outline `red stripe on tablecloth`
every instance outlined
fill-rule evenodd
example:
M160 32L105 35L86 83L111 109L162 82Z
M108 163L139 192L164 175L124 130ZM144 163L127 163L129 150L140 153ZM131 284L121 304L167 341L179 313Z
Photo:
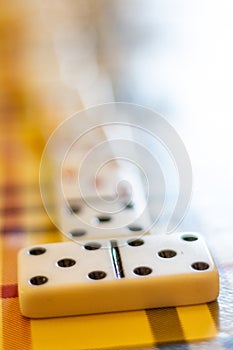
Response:
M12 284L10 285L2 285L1 288L1 297L4 298L13 298L18 297L18 289L17 284Z
M31 334L30 321L24 318L20 313L17 295L17 254L19 249L24 246L24 241L23 226L24 222L20 219L14 216L11 223L22 229L17 233L13 232L1 235L2 243L2 259L1 263L2 273L1 290L3 299L2 300L2 342L4 350L12 349L27 350L31 350ZM4 163L4 184L7 189L11 189L11 191L5 191L2 195L2 208L9 208L13 195L15 205L20 208L23 204L23 197L24 191L13 190L19 188L21 184L15 181L16 178L12 171L14 167L14 163L9 156L9 160L3 157ZM5 215L2 216L2 227L3 231L9 226L9 218ZM17 140L9 140L5 147L6 152L10 142L10 148L18 148ZM20 151L20 146L18 152L18 157L23 157Z

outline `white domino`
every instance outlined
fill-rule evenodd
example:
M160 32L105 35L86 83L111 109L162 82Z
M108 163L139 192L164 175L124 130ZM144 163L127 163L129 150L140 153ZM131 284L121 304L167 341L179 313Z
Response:
M67 201L67 205L64 204L60 206L60 214L59 212L61 230L65 233L68 239L76 240L118 237L118 238L133 235L133 236L137 233L142 233L148 229L152 224L148 211L144 211L141 213L136 202L130 202L127 198L123 198L115 204L116 212L113 213L109 212L109 205L110 197L103 198L102 202L98 199L90 197L85 200L92 204L88 205L82 198L71 198ZM99 212L94 208L99 206L101 202L101 212Z
M20 308L23 315L32 318L39 318L100 313L107 312L163 307L203 303L215 300L219 292L219 277L215 264L201 235L196 233L175 233L171 235L149 235L141 237L102 240L77 242L67 242L28 247L20 251L18 258L18 281Z
M106 135L110 130L106 127L102 129L96 129L92 138L88 138L77 144L70 141L72 145L66 155L63 154L64 150L68 145L64 146L62 141L58 143L58 147L63 155L62 170L57 168L57 164L56 159L53 163L53 175L54 191L55 214L49 210L52 219L63 234L69 239L79 240L86 239L97 239L117 237L118 238L137 234L138 232L143 233L147 232L153 223L148 210L148 200L145 186L149 184L143 182L140 171L130 162L119 162L119 157L115 156L112 147L109 142L105 143L106 139ZM86 157L91 154L92 150L96 157L91 161L85 161ZM117 126L117 132L121 138L123 130ZM46 199L47 191L45 190L42 194L46 205ZM99 144L100 146L99 152L95 153L95 147ZM100 164L104 169L97 171ZM73 129L71 132L71 141L73 136ZM84 172L82 164L86 165Z

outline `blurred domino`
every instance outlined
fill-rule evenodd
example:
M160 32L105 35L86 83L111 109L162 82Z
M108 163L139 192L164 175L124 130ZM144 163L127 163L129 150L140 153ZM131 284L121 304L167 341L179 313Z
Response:
M54 205L54 213L48 207L50 216L56 224L61 232L69 239L79 240L86 239L97 239L117 237L118 238L133 235L135 235L135 231L142 233L147 232L152 224L148 208L148 200L146 196L145 187L139 171L129 162L120 163L110 144L110 141L106 144L108 128L97 128L91 138L88 134L81 142L71 142L73 133L60 140L55 148L56 154L51 154L44 169L51 168L52 177L50 181L54 184L54 197L52 201ZM44 203L49 202L47 198L47 189L41 191L44 199ZM95 155L94 161L85 160L92 151ZM59 161L63 156L62 170L58 168ZM96 145L102 145L100 152L95 152ZM67 147L69 151L64 157L63 152ZM103 168L102 171L97 171L100 164ZM43 184L43 177L41 181L41 187ZM84 171L82 164L85 164ZM107 166L103 165L107 162Z
M202 236L196 233L177 233L170 235L149 235L141 237L88 241L80 243L67 242L28 247L20 251L18 258L18 282L20 306L21 311L24 316L35 318L101 313L106 312L152 308L204 303L215 300L219 292L219 285L218 272Z
M141 180L138 174L128 169L123 175L116 165L103 173L96 185L91 181L93 177L86 175L84 180L82 180L82 193L77 191L77 185L74 180L70 181L64 181L62 195L58 196L55 201L57 209L57 216L60 230L66 235L68 239L91 239L119 237L135 235L135 231L146 232L152 224L146 200L144 191ZM133 190L130 194L125 183L131 183ZM116 184L121 184L118 188L118 193L116 193ZM99 197L95 192L98 190Z
M112 200L110 197L106 197L101 201L97 198L86 198L93 205L88 205L82 198L71 198L67 203L67 205L62 205L60 208L60 226L63 233L64 231L68 239L78 240L87 239L96 239L116 237L118 238L142 233L148 229L152 224L148 211L144 211L141 215L140 210L135 202L130 202L122 197L115 205L116 212L114 213L109 212L109 206L108 201ZM101 213L94 209L99 206L100 206L101 202ZM108 203L104 206L104 200Z

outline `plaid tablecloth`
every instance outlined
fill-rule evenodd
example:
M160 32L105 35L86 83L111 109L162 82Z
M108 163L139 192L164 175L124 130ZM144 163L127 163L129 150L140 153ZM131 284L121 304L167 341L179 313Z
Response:
M17 284L17 253L20 248L32 244L46 243L60 241L62 237L50 221L43 207L39 193L38 174L40 157L34 146L28 142L28 136L29 129L23 129L19 123L8 123L1 124L0 149L1 155L0 172L0 248L1 270L0 274L1 284L1 314L0 327L1 339L0 348L5 350L12 349L50 349L62 350L127 348L140 349L144 348L157 349L233 349L233 254L232 258L232 264L222 264L215 255L221 278L221 292L218 301L202 305L105 314L72 317L31 320L21 316L18 303ZM229 232L229 244L233 243Z

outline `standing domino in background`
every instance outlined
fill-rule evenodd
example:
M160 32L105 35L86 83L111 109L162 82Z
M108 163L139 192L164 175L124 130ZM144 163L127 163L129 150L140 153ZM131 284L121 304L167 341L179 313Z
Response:
M194 233L176 233L172 235L148 236L119 239L88 241L81 243L67 242L34 246L21 250L18 260L18 278L20 309L24 316L36 318L64 316L152 308L204 303L215 300L219 292L219 284L218 273L213 260L201 235Z
M79 145L71 147L63 163L63 181L62 186L63 192L60 198L57 202L57 208L59 212L59 222L62 233L63 231L68 239L80 239L116 237L135 235L135 231L142 232L152 224L148 210L145 210L146 206L146 196L142 181L138 169L133 168L131 163L121 162L116 157L103 134L103 130L95 130L94 139L83 145L83 149ZM87 159L84 157L93 151L94 159ZM101 145L99 150L95 152L95 145L94 141ZM84 164L84 170L82 170L82 161Z
M152 221L147 207L148 193L146 193L147 178L140 168L140 154L135 147L135 142L131 126L109 121L109 125L96 121L96 126L92 127L88 118L81 117L77 115L73 127L68 126L76 116L71 117L68 121L57 130L48 142L46 150L42 158L41 173L41 192L45 207L52 220L67 239L80 239L116 237L135 235L135 231L145 232L151 227ZM49 194L45 185L48 181L53 189L53 195ZM47 204L53 201L53 207ZM53 213L50 208L54 208Z
M189 156L181 139L173 127L160 115L152 110L139 106L126 103L110 103L93 107L76 114L69 118L55 130L48 142L42 157L40 172L41 193L44 205L51 219L58 228L67 238L116 238L135 234L135 230L131 230L132 226L141 227L140 234L148 232L153 228L156 233L173 233L182 220L189 205L192 189L192 171ZM49 181L54 190L54 205L51 209L51 201L46 185L48 170L48 163L52 160L55 165L53 173ZM78 229L82 231L75 233L73 237L73 231ZM54 214L54 206L57 214Z

